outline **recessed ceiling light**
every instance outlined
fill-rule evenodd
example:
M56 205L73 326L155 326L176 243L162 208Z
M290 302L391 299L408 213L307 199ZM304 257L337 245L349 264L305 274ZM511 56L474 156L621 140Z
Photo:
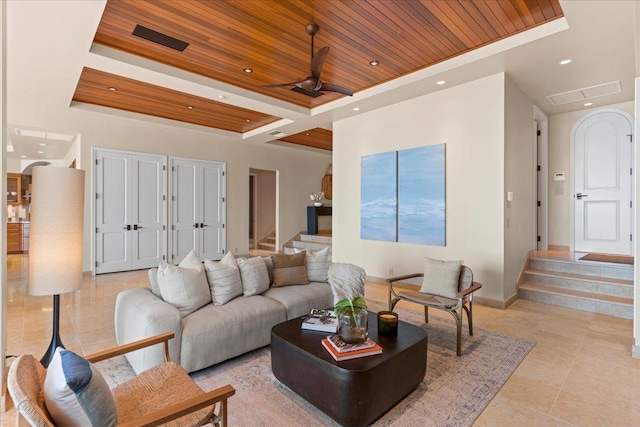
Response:
M46 146L46 144L44 143L39 143L40 146Z
M570 59L564 59L559 62L560 65L566 65L572 62L572 60Z
M377 60L372 60L368 63L372 66L377 66L381 63Z
M307 133L304 134L307 136L309 136L311 134L307 132Z
M354 106L353 111L358 111L361 109L359 107L355 107Z
M592 102L588 102L583 105L585 106L590 106L594 104Z
M44 151L38 151L39 154L44 154Z
M227 97L223 95L219 95L218 98L218 99L223 100L223 99L227 99Z
M117 91L117 88L115 87L108 87L108 90L113 91Z
M447 81L441 80L440 80L435 83L438 85L444 85L446 82Z
M21 158L25 158L28 156L24 155L20 155Z
M251 122L251 119L245 119L246 122Z
M252 73L253 71L252 69L247 67L248 68L244 68L243 71L246 73Z
M190 110L193 110L194 108L194 107L190 105L186 105L186 108Z

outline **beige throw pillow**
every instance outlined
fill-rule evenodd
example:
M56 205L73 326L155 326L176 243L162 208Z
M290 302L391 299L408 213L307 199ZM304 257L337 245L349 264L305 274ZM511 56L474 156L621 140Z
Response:
M304 251L300 253L291 255L281 254L273 255L273 287L279 287L293 285L305 285L309 283L306 270L306 255Z
M161 263L158 269L157 276L159 289L163 300L175 306L179 311L182 317L186 316L203 306L211 302L211 294L204 267L195 251L192 250L177 267L165 262Z
M421 287L420 292L437 295L449 298L457 298L460 269L463 263L463 260L449 261L444 261L426 258L423 282Z
M212 300L214 305L223 305L236 297L243 294L243 288L239 270L235 258L230 251L218 262L209 260L205 260L204 264L211 292Z
M329 248L325 248L317 251L306 250L306 267L307 277L310 282L327 282L328 278L329 260L328 262Z
M247 259L238 259L237 262L240 272L242 283L244 296L246 297L260 294L269 289L269 277L266 264L263 258L259 257L254 257Z

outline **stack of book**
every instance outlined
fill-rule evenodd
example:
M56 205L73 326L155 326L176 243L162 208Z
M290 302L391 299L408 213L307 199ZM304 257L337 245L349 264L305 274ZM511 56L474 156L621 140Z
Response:
M328 337L322 340L322 345L336 361L342 361L380 354L382 353L382 348L376 343L369 338L362 343L354 344L345 343L338 335L329 335Z
M303 318L301 328L307 330L335 333L337 332L338 325L338 321L334 314L329 310L320 310L314 309L311 313Z

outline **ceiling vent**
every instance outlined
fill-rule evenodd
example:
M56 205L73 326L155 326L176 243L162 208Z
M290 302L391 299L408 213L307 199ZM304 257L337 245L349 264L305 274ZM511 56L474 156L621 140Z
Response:
M560 105L578 101L583 101L592 98L619 93L621 93L621 86L619 81L612 82L594 86L571 91L547 96L547 99L554 105Z
M277 138L281 138L285 136L287 136L287 134L276 130L277 131L268 132L268 134Z
M136 36L156 43L182 52L188 47L189 43L180 40L167 35L142 26L137 24L132 33L132 34Z

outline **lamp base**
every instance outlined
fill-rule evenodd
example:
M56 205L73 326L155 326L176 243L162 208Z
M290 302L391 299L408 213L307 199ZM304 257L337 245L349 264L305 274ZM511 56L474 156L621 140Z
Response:
M60 295L53 295L53 329L52 338L49 347L46 352L43 356L40 362L46 369L52 360L57 347L65 348L60 338L59 333L59 322L60 300Z

